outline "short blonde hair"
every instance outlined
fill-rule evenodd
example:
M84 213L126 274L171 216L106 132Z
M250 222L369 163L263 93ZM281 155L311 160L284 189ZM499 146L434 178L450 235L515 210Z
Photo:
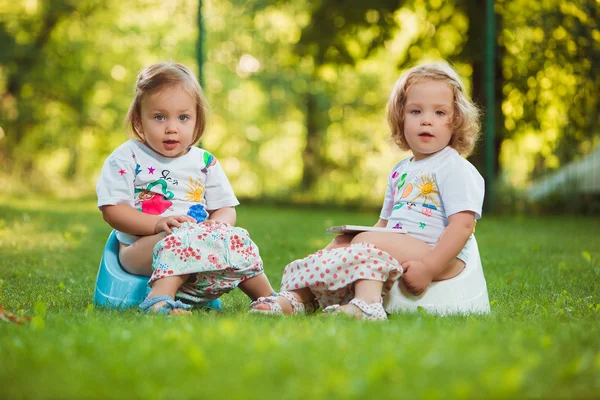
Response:
M419 81L426 80L436 80L448 83L453 90L454 104L453 117L451 121L453 132L449 145L462 155L469 155L472 151L480 134L480 111L465 94L463 83L457 73L447 64L443 62L435 62L416 66L408 70L396 81L388 103L388 120L392 133L392 138L402 150L410 150L404 132L404 119L405 105L408 91L412 85Z
M166 89L179 86L185 90L196 101L196 122L192 139L192 145L196 144L205 132L208 108L209 107L204 95L203 91L194 73L187 67L181 64L172 62L159 62L146 67L137 75L134 97L127 114L126 119L131 128L131 134L133 139L143 142L145 141L142 133L139 129L139 124L141 117L141 107L142 101L145 96L157 93Z

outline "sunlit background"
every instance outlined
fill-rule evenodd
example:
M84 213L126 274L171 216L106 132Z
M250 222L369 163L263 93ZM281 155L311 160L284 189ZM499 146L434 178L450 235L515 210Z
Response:
M93 196L96 180L105 157L129 135L123 121L132 96L137 72L148 64L167 59L185 63L198 73L212 108L208 129L201 143L221 161L239 197L301 203L377 206L382 202L388 170L405 155L390 141L385 109L391 87L402 71L421 60L448 59L464 79L475 100L484 107L485 1L451 0L292 1L182 0L167 2L156 0L0 0L0 181L4 195L17 195L32 191L57 196ZM501 0L495 2L496 25L495 108L495 131L493 160L485 157L483 141L470 159L484 174L486 162L494 164L495 175L485 177L495 182L494 211L527 211L537 199L558 210L600 212L600 119L598 97L600 82L600 0L559 1Z

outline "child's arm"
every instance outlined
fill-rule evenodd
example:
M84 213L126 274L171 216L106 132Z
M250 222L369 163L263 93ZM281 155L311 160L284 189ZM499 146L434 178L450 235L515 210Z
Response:
M218 221L226 223L233 226L236 222L236 212L234 207L223 207L216 210L208 211L209 215L208 221Z
M448 218L449 224L442 233L438 241L430 252L420 260L416 261L409 261L402 264L404 271L402 278L408 290L415 295L420 295L425 291L432 281L442 274L448 265L460 252L473 232L475 221L475 213L468 211L464 211L452 215Z
M101 211L104 219L111 227L119 231L135 235L144 236L152 235L163 231L168 234L171 233L171 227L179 227L182 222L196 222L191 216L179 216L161 217L157 215L146 214L125 204L118 204L116 205L106 205L101 207Z
M374 227L386 227L388 222L389 221L381 218L380 218L376 224L375 223Z

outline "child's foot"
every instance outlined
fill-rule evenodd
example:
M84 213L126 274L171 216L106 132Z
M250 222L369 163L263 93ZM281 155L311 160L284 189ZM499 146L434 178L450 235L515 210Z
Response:
M282 291L277 296L261 297L257 300L251 303L250 308L251 308L250 312L255 313L261 313L277 315L284 315L296 314L305 312L305 306L297 299L295 295L287 291Z
M347 315L357 319L361 319L363 317L363 313L356 305L352 304L344 304L335 309L338 311L334 313L343 313Z
M387 315L381 302L379 302L368 304L362 300L356 298L344 305L335 305L327 307L322 311L326 314L335 314L342 313L357 319L374 320L387 320Z
M193 307L178 300L176 301L170 296L164 295L145 299L139 306L140 310L148 314L153 313L168 315L189 315L193 314L188 310Z
M284 314L288 315L292 313L292 308L290 302L282 297L279 296L275 297L262 297L251 303L251 312L261 312L269 314Z

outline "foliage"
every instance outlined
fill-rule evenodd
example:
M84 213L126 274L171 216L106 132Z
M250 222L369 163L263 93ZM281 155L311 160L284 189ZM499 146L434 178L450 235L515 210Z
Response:
M145 64L164 59L175 58L188 63L194 59L195 21L188 12L194 1L179 2L168 6L158 1L147 0L134 5L111 0L107 1L89 0L79 1L42 0L26 2L14 2L4 5L0 17L0 36L3 50L0 54L0 119L5 137L0 143L0 160L4 170L17 172L31 180L32 184L54 189L57 193L80 192L82 187L89 193L92 174L96 173L107 153L126 138L122 122L133 92L135 75ZM80 183L79 187L64 184L65 179Z
M513 185L524 186L531 178L553 171L568 162L591 152L600 144L600 121L598 89L600 85L600 46L599 9L597 0L581 0L567 3L555 0L540 2L499 1L499 12L512 18L504 18L500 39L507 52L503 60L503 71L506 82L503 88L504 98L502 107L505 117L505 139L503 143L501 160L507 180Z
M224 297L224 314L195 313L191 318L170 318L95 309L91 303L100 255L109 230L93 203L46 199L20 199L0 204L0 305L18 315L32 315L31 323L20 325L0 321L0 384L6 398L149 398L259 398L283 396L290 399L439 398L597 398L600 393L600 338L598 322L600 315L600 239L597 234L598 218L559 217L537 218L483 218L476 229L492 304L491 316L434 317L423 313L393 315L388 323L363 323L342 318L311 316L276 318L247 315L248 299L238 290ZM239 208L239 225L247 228L259 246L270 281L276 286L287 262L323 246L331 237L323 233L326 226L350 221L365 224L376 221L376 212L357 214L328 209L319 210L246 206Z
M221 160L239 196L249 198L275 198L301 202L378 205L384 192L386 173L404 154L390 142L384 111L391 87L403 69L422 60L445 58L451 61L477 97L482 54L483 0L461 0L287 1L208 0L203 2L204 86L213 111L202 144ZM26 180L31 187L64 195L92 194L96 176L106 155L127 137L123 119L129 104L137 71L151 62L173 59L195 67L198 35L197 1L164 2L149 0L135 2L101 1L32 0L25 2L0 2L0 184L9 189ZM600 40L596 0L580 0L566 4L553 0L541 4L520 0L495 2L499 22L499 89L502 95L502 130L497 132L503 183L523 189L531 180L591 151L598 143L598 52Z

